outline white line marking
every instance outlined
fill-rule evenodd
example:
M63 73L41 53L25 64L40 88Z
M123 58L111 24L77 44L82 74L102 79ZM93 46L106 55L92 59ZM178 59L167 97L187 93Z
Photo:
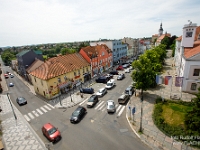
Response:
M103 101L96 107L94 108L97 109L105 102Z
M116 114L122 106L123 105L119 105L118 109L117 107Z
M86 100L82 101L79 105L81 105L87 101L87 98Z
M104 104L97 110L101 110L105 105L105 102Z
M30 113L27 114L32 118L30 119L32 119L36 118Z
M51 106L53 105L48 104L47 105L53 109L56 107Z
M36 111L32 111L32 112L37 118L39 115Z
M39 110L39 109L36 109L40 114L41 115L44 113Z
M30 121L29 117L26 115L24 115L24 116L27 121Z
M51 108L50 108L46 105L44 105L45 108L49 110L51 110Z
M120 111L117 116L120 116L124 110L125 108L125 107L124 105Z
M47 111L42 107L39 108L44 111L46 114Z

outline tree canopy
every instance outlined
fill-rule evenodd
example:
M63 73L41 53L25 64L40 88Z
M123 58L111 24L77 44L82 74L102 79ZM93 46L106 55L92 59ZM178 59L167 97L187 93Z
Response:
M5 50L1 55L1 57L5 65L10 65L11 64L11 60L15 59L16 58L15 53L10 51L11 50Z

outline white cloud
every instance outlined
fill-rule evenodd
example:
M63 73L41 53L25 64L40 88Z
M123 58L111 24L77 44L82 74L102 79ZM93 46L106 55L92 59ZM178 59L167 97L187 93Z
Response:
M78 0L33 0L35 1L27 0L10 0L6 1L1 1L0 10L0 46L15 46L46 43L63 42L69 42L87 40L96 40L100 38L117 39L125 37L131 37L135 38L144 37L149 37L158 32L161 21L162 21L164 30L174 35L180 36L182 33L182 26L187 23L187 20L191 20L195 23L200 24L200 18L198 17L200 4L197 0L190 1L186 0L172 1L174 0L153 0L147 1L125 0L108 0L110 1L102 0L97 1L85 0L84 1Z

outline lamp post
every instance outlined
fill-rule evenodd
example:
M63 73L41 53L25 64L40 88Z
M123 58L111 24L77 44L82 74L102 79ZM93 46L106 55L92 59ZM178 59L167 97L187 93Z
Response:
M143 111L143 89L141 89L141 112L140 121L140 125L139 132L142 132L143 131L142 127L142 123Z
M9 93L7 93L7 95L9 102L11 106L11 107L15 120L17 120L17 117L14 111L11 101L9 97Z

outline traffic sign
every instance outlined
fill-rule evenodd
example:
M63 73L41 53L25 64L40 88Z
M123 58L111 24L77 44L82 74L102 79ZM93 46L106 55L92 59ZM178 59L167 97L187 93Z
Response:
M133 107L132 112L132 114L134 114L136 110L135 111L135 107Z

